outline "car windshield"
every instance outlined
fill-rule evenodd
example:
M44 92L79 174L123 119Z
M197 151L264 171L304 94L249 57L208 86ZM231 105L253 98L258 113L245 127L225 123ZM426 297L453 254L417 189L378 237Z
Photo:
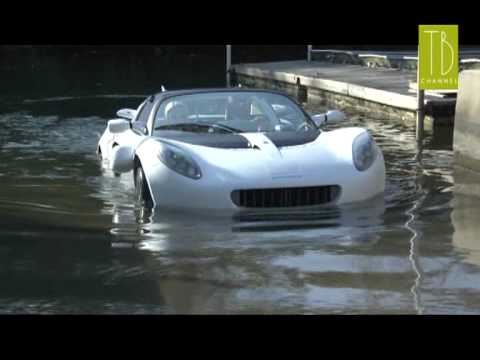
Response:
M291 100L286 96L268 92L240 91L238 92L216 92L181 95L169 98L162 102L155 115L154 130L153 135L159 131L170 130L193 132L220 133L267 132L281 132L318 131L311 119Z

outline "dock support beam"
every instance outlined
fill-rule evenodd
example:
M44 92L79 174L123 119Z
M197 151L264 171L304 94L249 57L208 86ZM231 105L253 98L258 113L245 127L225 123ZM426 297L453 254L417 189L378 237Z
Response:
M312 58L312 45L308 45L307 60L309 62L311 62Z
M424 130L425 108L425 90L421 89L420 82L420 48L417 49L419 58L417 64L417 101L418 99L417 105L416 128L416 139L418 144L423 144Z
M425 108L425 91L420 89L418 89L418 105L416 121L416 136L417 142L421 142L423 140L424 134L424 130Z
M231 45L226 45L226 85L227 87L231 87L230 71L231 69Z

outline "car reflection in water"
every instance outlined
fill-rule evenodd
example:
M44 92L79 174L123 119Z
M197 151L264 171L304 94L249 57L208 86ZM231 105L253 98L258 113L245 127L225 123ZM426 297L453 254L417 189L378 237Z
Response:
M296 241L313 241L337 244L373 243L377 237L373 234L383 227L383 216L385 212L385 202L383 195L365 202L348 205L311 208L267 209L244 210L236 212L193 211L157 208L151 209L123 204L113 204L113 224L111 232L115 236L114 247L124 242L154 251L159 251L173 247L190 247L195 248L207 244L220 244L233 247L240 243L258 246L274 241L285 241L289 243Z
M241 294L257 299L256 291L275 279L275 265L269 262L282 254L295 256L311 250L332 247L374 246L379 239L378 230L383 228L384 201L381 197L362 205L322 208L314 210L264 211L245 211L233 214L211 214L159 209L134 208L122 206L115 207L112 230L113 237L112 248L127 256L133 252L141 253L144 260L143 269L156 278L157 289L151 289L151 293L156 293L166 312L181 313L223 313L249 311L242 302ZM279 311L274 291L267 297L265 305L256 304L253 311ZM295 290L301 298L308 295L307 287ZM302 310L293 306L294 312Z

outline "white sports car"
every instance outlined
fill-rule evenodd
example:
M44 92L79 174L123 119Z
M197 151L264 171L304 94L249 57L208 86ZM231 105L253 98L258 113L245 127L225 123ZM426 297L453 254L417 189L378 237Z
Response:
M325 132L319 128L325 123L344 119L344 115L338 111L331 111L325 114L311 116L294 100L282 92L236 88L174 91L165 91L147 98L137 110L123 109L116 114L121 118L110 120L97 149L104 165L118 174L132 172L138 200L148 207L181 208L217 210L243 210L255 208L304 208L347 203L369 199L385 190L385 167L382 153L366 129L350 127Z

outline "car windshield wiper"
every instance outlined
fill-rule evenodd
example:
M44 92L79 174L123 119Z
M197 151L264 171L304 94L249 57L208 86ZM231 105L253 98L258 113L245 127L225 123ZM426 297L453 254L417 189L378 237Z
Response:
M244 131L234 128L230 127L226 125L220 124L213 124L185 123L179 123L177 124L168 124L156 127L155 130L159 130L172 128L191 127L199 127L218 128L227 131L231 133L240 133Z
M241 133L245 131L238 129L222 124L213 124L210 126L217 128L218 128L234 133Z

